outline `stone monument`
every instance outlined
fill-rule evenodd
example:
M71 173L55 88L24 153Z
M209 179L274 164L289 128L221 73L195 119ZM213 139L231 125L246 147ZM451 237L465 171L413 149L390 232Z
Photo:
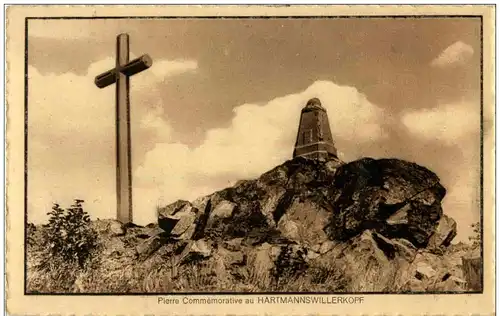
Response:
M337 151L334 145L326 110L321 104L320 100L317 97L309 100L304 108L302 109L300 119L298 131L294 150L293 157L301 157L313 159L325 160L334 159L338 160Z

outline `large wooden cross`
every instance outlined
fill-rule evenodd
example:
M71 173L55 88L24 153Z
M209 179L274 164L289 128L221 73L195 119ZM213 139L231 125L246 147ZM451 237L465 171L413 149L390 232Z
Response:
M117 36L116 57L116 67L100 75L95 78L95 83L100 89L116 83L116 169L117 218L121 223L128 223L133 221L132 204L132 183L131 160L131 143L130 120L129 77L146 69L152 65L152 60L148 55L144 55L129 62L129 38L128 34L121 34Z

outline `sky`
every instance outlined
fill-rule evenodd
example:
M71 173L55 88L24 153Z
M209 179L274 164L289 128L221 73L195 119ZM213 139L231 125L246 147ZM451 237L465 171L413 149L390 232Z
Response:
M310 98L318 97L328 112L332 133L341 159L347 162L364 157L405 159L427 167L439 176L448 193L443 201L444 213L454 218L458 226L457 240L465 241L472 232L470 225L479 220L480 76L480 20L471 18L409 19L370 18L329 19L225 19L45 20L29 20L28 28L28 220L37 223L45 221L47 213L55 202L68 207L74 198L85 199L85 209L94 218L114 218L116 213L115 180L115 117L114 86L98 89L94 84L94 77L114 67L116 34L129 33L132 58L148 53L153 60L153 67L131 77L131 115L134 221L139 224L155 222L156 207L181 199L191 200L229 186L242 179L251 179L291 158L301 109ZM492 118L487 112L483 119L485 135L492 128Z

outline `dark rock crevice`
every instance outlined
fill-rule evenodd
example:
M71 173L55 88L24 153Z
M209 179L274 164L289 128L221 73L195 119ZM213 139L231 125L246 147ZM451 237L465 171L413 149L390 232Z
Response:
M280 198L274 212L273 213L273 218L275 223L278 223L280 219L286 212L291 205L295 196L295 190L291 189L287 189L283 195Z
M195 231L192 237L193 240L198 240L204 237L205 233L205 230L212 207L211 199L208 199L208 200L205 207L203 211L200 215L195 222Z
M384 253L388 259L394 259L396 255L397 249L391 244L387 242L376 233L372 232L372 237L376 243L379 249L381 249Z

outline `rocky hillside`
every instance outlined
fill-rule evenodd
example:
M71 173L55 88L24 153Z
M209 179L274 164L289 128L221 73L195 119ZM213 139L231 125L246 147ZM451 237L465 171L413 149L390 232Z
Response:
M440 203L447 192L435 174L422 166L397 159L385 159L377 160L366 158L346 164L335 160L323 161L294 158L253 180L241 181L234 186L190 202L181 200L158 209L158 223L142 227L127 225L114 221L99 221L94 223L102 241L103 250L87 269L75 277L75 282L69 290L85 292L136 291L253 291L388 292L460 291L477 290L477 276L463 275L463 257L479 257L466 247L456 247L450 244L456 233L456 222L444 214Z

